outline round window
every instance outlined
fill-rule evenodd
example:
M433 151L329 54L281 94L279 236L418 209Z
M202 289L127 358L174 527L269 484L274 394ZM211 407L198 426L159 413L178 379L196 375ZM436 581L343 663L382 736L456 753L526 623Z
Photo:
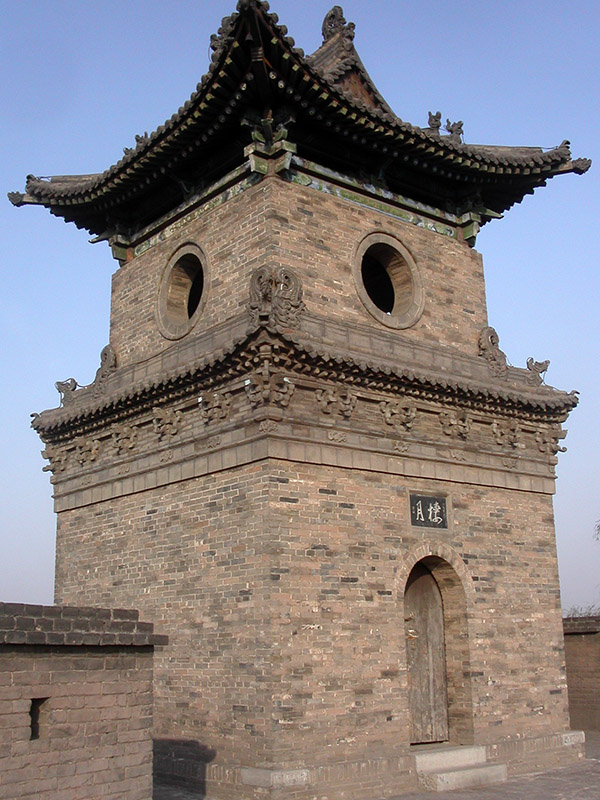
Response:
M203 309L207 291L207 278L203 264L205 260L201 251L196 245L186 245L173 255L163 275L158 298L158 321L160 330L166 338L175 339L183 337L193 328Z
M423 311L423 295L419 273L411 254L396 240L387 234L377 233L368 236L361 242L354 261L353 270L359 296L365 307L373 317L386 326L396 328L408 328L417 321Z

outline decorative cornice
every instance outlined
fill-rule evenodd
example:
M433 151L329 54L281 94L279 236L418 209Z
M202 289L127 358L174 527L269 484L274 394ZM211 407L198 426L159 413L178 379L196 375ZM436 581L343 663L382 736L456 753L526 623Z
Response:
M239 338L226 349L217 352L125 390L121 387L111 391L110 381L106 383L104 394L94 393L94 385L73 392L70 404L35 416L31 424L48 443L68 437L73 429L94 429L110 420L123 420L167 402L205 392L218 385L263 369L265 361L276 361L292 374L318 375L320 380L335 383L346 391L358 387L396 396L424 399L455 407L537 420L543 423L563 421L578 401L576 393L565 393L547 387L517 386L509 382L503 387L497 382L486 385L462 378L452 378L433 373L391 366L374 360L361 360L347 354L316 346L280 329L269 329L260 324L252 326L247 335Z

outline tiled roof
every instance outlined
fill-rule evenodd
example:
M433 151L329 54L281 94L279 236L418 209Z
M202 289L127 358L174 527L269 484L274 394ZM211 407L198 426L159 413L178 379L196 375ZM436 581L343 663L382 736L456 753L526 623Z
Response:
M400 386L406 395L425 396L429 399L483 408L500 407L506 412L562 421L578 403L577 393L567 393L548 386L529 386L525 380L525 370L513 368L507 380L490 378L486 361L477 358L478 377L452 376L410 366L395 366L388 362L367 359L312 344L288 332L270 333L269 341L287 356L290 373L317 374L321 380L334 379L353 386L370 387L382 392L395 392ZM198 385L209 387L248 373L248 367L256 353L256 337L261 329L259 325L245 335L232 337L230 346L205 355L204 342L198 344L199 357L190 356L168 370L159 359L162 369L143 378L137 378L135 365L115 374L115 384L107 382L105 394L95 396L92 386L76 391L73 401L64 407L48 410L34 416L32 427L41 435L50 439L62 435L73 426L95 424L111 415L134 414L153 407L157 397L167 394L182 397L198 391Z
M289 136L298 146L298 152L312 155L317 161L338 158L351 168L382 174L390 186L427 195L432 204L468 210L476 204L500 213L555 175L568 172L584 173L592 163L586 159L572 160L567 140L554 149L497 147L463 144L452 137L408 124L395 116L369 77L348 34L348 26L335 30L313 56L306 58L264 0L238 0L238 11L223 20L219 33L211 38L212 63L188 101L152 134L136 137L136 147L126 151L122 159L101 174L44 178L28 176L25 193L13 192L8 196L15 205L38 204L96 234L131 233L180 203L195 185L216 178L243 160L243 146L240 142L240 124L248 142L265 108L271 108L276 123L278 113L292 119Z

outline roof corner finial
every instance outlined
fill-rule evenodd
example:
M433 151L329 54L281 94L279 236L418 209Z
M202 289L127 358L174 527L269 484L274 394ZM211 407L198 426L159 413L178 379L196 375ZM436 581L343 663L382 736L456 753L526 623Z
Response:
M335 5L325 16L322 28L323 41L326 42L336 34L341 32L345 38L351 41L354 39L355 24L351 22L347 23L344 17L342 6Z

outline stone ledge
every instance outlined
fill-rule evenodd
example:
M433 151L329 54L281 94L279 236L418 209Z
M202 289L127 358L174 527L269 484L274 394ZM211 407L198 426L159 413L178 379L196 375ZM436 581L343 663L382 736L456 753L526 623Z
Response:
M167 635L154 634L153 624L139 621L138 610L66 606L48 606L14 603L0 603L0 645L84 646L124 646L143 647L169 644Z
M563 619L563 627L565 635L582 634L592 634L600 632L600 616L584 616L586 617L566 618Z

